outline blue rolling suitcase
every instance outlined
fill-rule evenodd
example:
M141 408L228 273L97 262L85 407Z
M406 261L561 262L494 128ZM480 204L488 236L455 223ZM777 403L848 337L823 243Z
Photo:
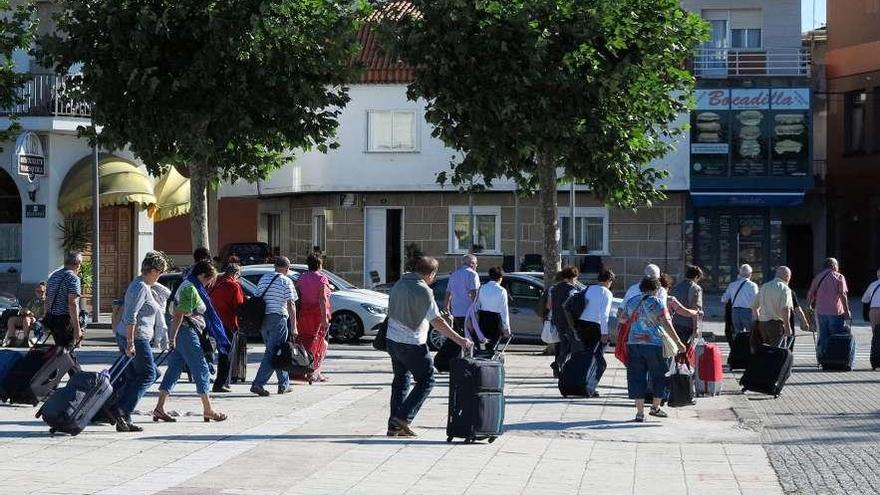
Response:
M848 330L846 333L835 334L830 336L826 345L825 352L820 358L819 363L823 370L850 371L854 368L854 364L856 352L856 347L855 340Z
M455 438L463 438L467 444L486 439L491 443L503 433L505 402L504 390L505 376L504 362L500 359L505 345L494 354L493 358L475 357L453 358L450 363L449 394L447 430L447 442L451 442Z

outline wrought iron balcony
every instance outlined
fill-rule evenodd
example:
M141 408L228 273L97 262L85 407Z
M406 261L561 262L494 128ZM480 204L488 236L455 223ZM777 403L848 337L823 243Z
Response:
M54 74L38 74L33 76L17 91L23 102L11 108L0 108L0 115L14 114L20 116L43 116L89 118L91 114L91 104L75 102L66 94L67 84L70 77Z
M775 48L753 49L713 48L702 48L697 50L693 58L692 67L695 76L703 78L764 77L782 76L795 77L809 77L811 65L809 51L801 48Z

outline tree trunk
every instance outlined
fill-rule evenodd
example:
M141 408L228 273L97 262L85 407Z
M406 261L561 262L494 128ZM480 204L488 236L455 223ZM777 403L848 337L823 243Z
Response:
M204 164L196 163L190 166L191 209L190 213L192 236L192 246L194 250L199 247L210 248L208 229L208 224L207 189L210 178L208 174L207 168Z
M545 287L550 287L553 283L557 272L561 269L561 265L557 205L557 187L556 166L551 157L542 154L538 156L538 172L540 184L539 196L541 215L544 227L543 261L544 279Z

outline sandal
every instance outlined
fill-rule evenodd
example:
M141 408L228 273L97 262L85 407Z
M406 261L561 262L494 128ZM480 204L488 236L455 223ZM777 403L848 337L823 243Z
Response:
M217 412L212 412L209 414L204 414L203 416L204 422L209 422L211 421L220 422L224 421L228 418L225 414Z
M152 413L153 421L156 422L160 421L167 422L176 422L176 418L170 416L163 411L153 410Z
M662 418L667 418L668 414L664 411L658 407L654 408L652 407L649 412L649 415Z

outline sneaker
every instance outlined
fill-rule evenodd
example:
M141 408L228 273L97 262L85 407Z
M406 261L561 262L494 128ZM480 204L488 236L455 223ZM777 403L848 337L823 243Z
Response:
M287 387L279 387L277 391L277 394L281 395L282 394L290 393L293 391L293 387L289 386Z
M142 432L143 428L128 421L127 426L129 432Z
M212 390L213 393L227 393L231 392L231 388L227 386L223 386L221 387L217 387L213 389Z
M399 432L397 436L404 437L417 437L418 435L412 430L407 422L396 418L392 418L391 422L393 427L396 427Z
M645 422L645 418L643 413L641 414L637 414L635 417L634 421L638 423L643 423Z
M270 393L262 387L260 386L252 385L249 391L261 397L265 397L270 395Z
M122 419L121 418L117 420L115 427L116 431L121 433L122 432L129 432L131 431L128 424Z
M654 408L652 407L649 412L649 415L661 418L667 418L668 414L664 411L658 407L659 408Z
M391 437L396 437L400 436L400 430L395 428L389 428L387 431L386 436Z

